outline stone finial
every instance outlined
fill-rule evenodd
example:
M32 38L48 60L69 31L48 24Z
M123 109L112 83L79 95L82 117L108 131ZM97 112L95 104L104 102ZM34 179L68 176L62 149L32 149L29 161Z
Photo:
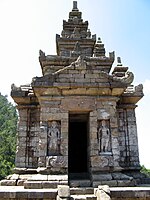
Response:
M45 57L45 52L44 52L41 50L39 50L39 56L41 57Z
M77 5L77 1L73 1L73 10L78 10Z
M16 86L14 83L11 85L11 90L13 91L17 91L21 90L21 88Z
M115 52L113 51L114 52L109 52L109 58L113 59L114 61L115 57Z
M135 86L135 92L138 93L136 92L140 93L139 92L143 94L143 84L138 84L140 85Z
M121 59L121 57L117 57L117 61L118 65L117 63L118 66L122 66Z
M89 28L87 31L87 38L91 38L91 32Z
M97 43L102 43L101 38L99 36L98 39Z
M92 39L96 41L96 34L94 34L93 36L92 34Z
M66 36L66 32L63 30L62 29L61 35L64 39Z

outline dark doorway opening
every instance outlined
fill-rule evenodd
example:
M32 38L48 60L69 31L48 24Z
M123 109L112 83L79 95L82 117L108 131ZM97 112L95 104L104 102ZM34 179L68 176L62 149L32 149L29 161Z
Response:
M88 114L70 114L69 119L69 145L68 143L69 148L68 165L69 177L70 179L87 178L88 172Z

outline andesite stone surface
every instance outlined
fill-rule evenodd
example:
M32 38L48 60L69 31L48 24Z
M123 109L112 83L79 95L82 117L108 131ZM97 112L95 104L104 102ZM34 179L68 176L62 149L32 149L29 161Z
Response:
M118 63L111 73L110 73L115 57L114 52L109 53L109 57L105 55L105 48L100 38L96 39L96 35L92 35L88 25L88 21L83 21L82 15L77 6L77 2L73 2L73 10L69 13L69 20L63 20L63 29L60 35L56 35L56 39L57 55L46 55L41 49L39 53L39 60L43 75L40 77L34 77L31 84L18 86L12 85L11 95L17 105L19 115L15 169L15 173L6 180L1 181L1 185L22 185L26 188L57 188L57 185L67 185L86 186L86 182L93 187L100 185L119 186L134 186L141 182L142 177L140 170L136 118L135 113L136 104L143 96L143 85L133 86L132 84L134 77L133 73L128 71L128 67L122 65L120 57Z

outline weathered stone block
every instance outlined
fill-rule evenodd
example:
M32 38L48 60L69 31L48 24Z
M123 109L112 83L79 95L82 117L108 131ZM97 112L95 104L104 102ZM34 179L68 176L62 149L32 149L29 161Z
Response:
M117 185L117 181L115 180L111 180L109 181L93 181L92 187L93 186L95 188L99 186L100 185L109 185L111 187L116 187Z
M102 200L102 199L106 200L110 200L111 199L111 195L109 186L107 185L103 185L105 186L99 186L97 187L99 188L94 190L94 194L97 196L97 200Z
M68 175L48 175L48 180L51 181L68 181Z
M24 184L24 180L18 180L17 182L17 186L23 186Z
M122 187L128 187L131 186L129 187L136 186L136 182L133 180L118 180L117 182L117 186Z
M19 174L13 174L12 176L11 174L10 180L17 180L19 178Z
M105 181L112 180L112 176L111 173L105 173L99 174L101 173L97 174L94 174L92 175L92 179L95 181Z
M30 191L28 194L28 199L33 199L31 198L36 199L43 199L43 192L41 191L36 192L34 191ZM35 187L35 189L36 189L36 188Z
M59 181L42 181L42 188L45 188L47 189L50 188L48 189L53 188L57 188L57 186L59 183Z
M58 196L61 198L70 197L70 187L67 185L58 185Z
M20 192L16 192L16 199L20 199L23 200L28 199L28 192L24 191L18 191Z
M42 189L43 188L42 183L42 181L25 181L24 184L24 188L27 189Z
M1 186L15 186L16 184L16 180L1 180L0 183Z
M111 159L112 156L110 155L108 156L92 156L91 159L91 165L92 167L96 167L100 169L98 170L103 169L105 168L103 167L108 167L111 166L112 157ZM105 169L109 170L107 168Z
M47 156L46 159L46 166L50 168L51 170L55 171L56 170L57 171L61 169L59 168L67 168L68 166L68 160L67 156Z
M28 177L28 181L47 181L48 179L48 175L38 174L34 174L36 175L32 175L29 179Z

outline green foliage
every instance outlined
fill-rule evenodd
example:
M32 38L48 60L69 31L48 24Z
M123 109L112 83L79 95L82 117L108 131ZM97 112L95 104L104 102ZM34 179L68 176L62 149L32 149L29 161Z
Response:
M10 174L14 166L15 158L16 141L17 123L17 115L15 107L9 102L8 101L6 96L1 95L1 92L0 95L0 179L1 179Z
M142 165L141 168L141 172L147 176L148 177L150 177L150 169L146 169L144 165Z

